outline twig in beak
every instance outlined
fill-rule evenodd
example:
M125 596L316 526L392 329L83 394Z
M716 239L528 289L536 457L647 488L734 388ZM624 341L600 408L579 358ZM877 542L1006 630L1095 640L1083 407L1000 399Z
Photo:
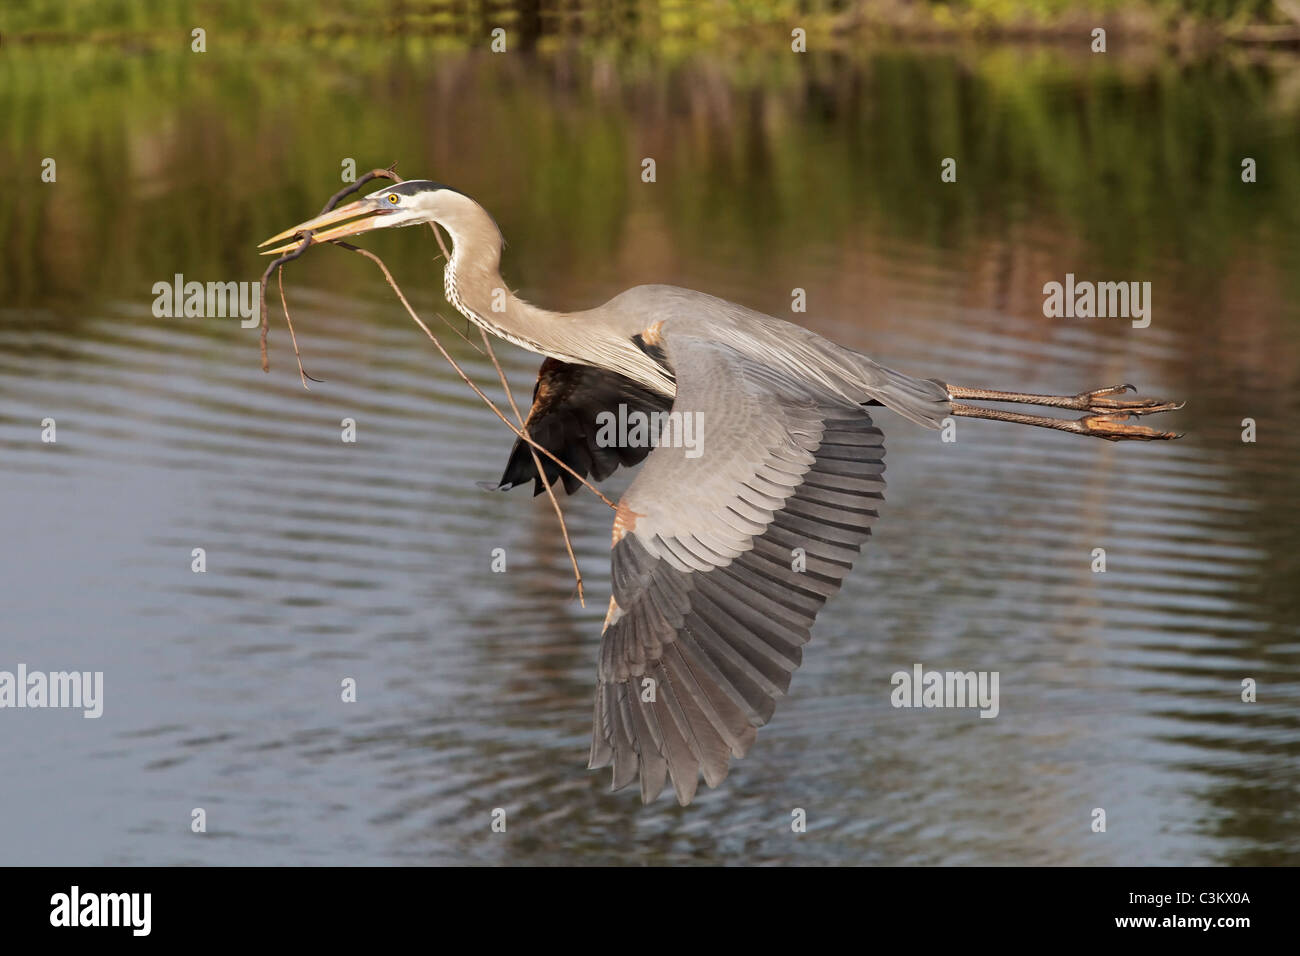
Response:
M271 262L263 273L259 288L261 316L260 337L259 341L262 371L269 372L269 362L267 341L269 330L269 316L266 309L265 289L273 270L279 270L281 300L287 325L294 340L294 347L304 388L309 388L306 383L308 379L318 382L322 381L305 372L284 298L282 283L282 269L285 264L302 256L311 245L311 230L303 234L302 243L295 249ZM323 215L332 210L345 198L373 179L386 178L399 183L404 180L394 172L395 164L387 169L373 169L362 176L355 182L337 192L326 204L319 215ZM442 321L474 350L482 354L482 350L470 340L468 336L450 323L445 317L439 316ZM431 224L445 257L450 261L450 256L436 227Z
M411 318L419 326L456 373L502 422L520 439L529 445L534 464L557 516L567 552L575 576L579 603L585 608L584 585L562 510L538 454L544 454L581 483L613 510L618 507L586 479L552 452L538 444L527 432L524 419L510 389L508 381L485 331L480 329L485 352L440 314L442 321L477 351L488 356L494 366L518 425L512 423L460 366L413 309L382 260L374 253L340 240L330 243L358 253L375 262ZM260 342L263 371L269 371L267 348L268 320L265 305L265 285L272 271L276 269L282 306L294 349L304 387L308 389L307 380L320 381L305 373L283 290L282 269L284 264L303 255L311 245L311 232L307 231L297 248L273 261L264 272L260 288L262 315ZM333 196L323 209L321 215L330 211L344 198L372 179L386 178L402 182L391 167L387 170L373 170ZM451 256L436 224L430 223L445 260L449 263Z
M575 577L578 601L585 608L584 588L580 570L567 528L567 523L560 505L537 452L538 447L527 434L525 421L514 398L506 376L497 358L486 330L479 328L484 348L496 371L502 387L519 427L518 434L529 443L529 450L540 481L545 489L559 522L566 549ZM436 238L445 260L450 267L451 257L437 224L431 221L430 226ZM608 499L596 492L601 497L612 507ZM594 491L591 485L586 485Z
M311 231L304 233L302 242L297 248L274 260L268 265L259 284L259 292L261 315L260 340L261 365L264 372L269 372L269 362L267 341L269 330L269 317L266 307L266 286L273 271L287 263L302 256L311 245ZM377 178L385 178L400 182L401 178L394 172L395 164L387 169L374 169L361 176L353 183L338 192L329 200L320 213L321 216L334 209L341 200L359 189L366 183ZM307 378L311 378L302 367L301 358L299 354L299 367L305 388ZM289 323L287 305L285 309L286 322ZM283 290L281 284L282 303L283 305ZM297 353L296 339L294 346Z
M288 308L283 287L283 267L276 272L283 313L290 335L300 374L300 378L305 389L310 390L307 381L311 380L319 383L323 381L312 376L305 371Z
M501 419L514 434L576 478L611 509L617 511L617 505L556 455L539 444L509 420L492 400L483 392L454 359L411 306L381 259L372 252L343 241L337 241L332 244L365 256L376 263L413 321L422 329L451 367L497 417Z
M567 529L567 524L558 500L547 477L536 449L530 442L529 450L540 480L549 498L560 524L560 528L576 580L577 594L581 606L585 608L583 585L581 574ZM496 357L486 330L480 329L484 346L496 370L503 389L521 430L520 434L526 434L527 430L524 419L515 401L506 376Z

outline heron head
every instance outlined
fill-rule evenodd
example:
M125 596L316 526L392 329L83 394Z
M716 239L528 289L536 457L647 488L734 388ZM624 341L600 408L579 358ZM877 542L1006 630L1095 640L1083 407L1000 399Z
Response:
M313 243L330 241L379 229L407 226L436 222L456 235L467 218L486 215L481 207L467 196L451 187L428 180L410 180L377 190L358 200L292 227L260 244L266 246L311 230ZM264 251L264 255L281 254L297 247L301 239L295 238L283 245Z

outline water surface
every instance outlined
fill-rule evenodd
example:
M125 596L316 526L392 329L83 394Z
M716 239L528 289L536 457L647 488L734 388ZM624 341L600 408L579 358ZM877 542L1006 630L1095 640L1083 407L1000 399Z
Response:
M0 666L105 671L105 716L22 710L0 714L0 862L113 864L528 863L1294 863L1300 860L1300 664L1296 396L1300 365L1300 145L1295 62L1170 63L1154 55L1090 59L1026 50L701 55L595 48L492 58L422 38L219 47L205 56L64 46L13 50L0 65L0 230ZM683 810L667 797L649 809L585 768L599 631L608 592L609 510L587 494L566 503L589 598L583 609L546 500L480 490L502 467L512 439L442 362L369 264L336 249L318 250L286 272L286 289L314 388L300 388L283 326L272 332L272 374L259 371L256 333L229 319L154 318L153 282L256 279L255 242L317 210L348 159L456 184L494 212L509 241L504 271L523 297L552 308L582 309L642 281L683 284L797 320L888 365L964 384L1059 392L1126 381L1188 400L1181 443L1119 446L994 423L960 421L955 444L884 412L889 488L881 522L843 591L821 616L788 698L722 787ZM913 665L1001 673L1001 715L892 709L889 675ZM1153 323L1044 318L1041 285L1065 276L1153 282ZM435 247L422 230L370 238L425 316L447 315ZM501 346L518 397L529 391L536 358ZM480 383L492 369L444 326L434 325ZM958 183L939 182L942 157L958 158ZM58 160L58 183L38 182L42 158ZM1258 183L1240 182L1241 157L1257 159ZM807 809L808 833L789 832L793 807ZM207 810L208 834L190 833L192 808ZM806 290L808 313L790 316L792 289ZM508 810L507 833L489 832L494 807ZM1107 810L1108 833L1089 832L1094 807ZM57 420L57 444L40 442L43 418ZM640 182L643 158L657 159L657 183ZM1258 681L1258 703L1240 702L1245 677ZM358 442L340 441L341 419L357 421ZM505 548L508 572L491 573L492 549ZM1258 442L1241 442L1242 418L1257 421ZM1091 572L1093 548L1107 550L1107 573ZM351 677L359 701L340 701L340 681Z

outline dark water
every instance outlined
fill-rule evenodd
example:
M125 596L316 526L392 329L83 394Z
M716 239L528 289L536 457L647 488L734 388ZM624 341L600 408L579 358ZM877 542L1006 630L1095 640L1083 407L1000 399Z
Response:
M695 55L599 50L494 57L400 39L251 47L196 55L61 47L11 51L0 65L0 232L0 668L103 670L106 701L98 721L68 711L0 710L0 863L1294 863L1300 860L1300 663L1296 392L1300 372L1300 70L1294 61L1174 63L1135 53L1104 62L1033 51ZM555 308L586 308L637 282L677 282L789 317L792 288L806 289L810 327L899 368L960 383L1060 393L1124 381L1190 402L1173 420L1183 442L1120 446L994 423L960 421L955 444L885 413L889 490L881 524L844 590L821 617L788 698L722 787L682 810L667 798L649 809L585 768L598 637L608 590L609 510L585 494L566 505L589 596L583 609L546 500L479 490L502 466L511 438L443 364L367 262L320 249L285 273L307 369L325 382L303 391L277 316L269 378L258 369L256 334L231 319L154 318L153 282L255 280L257 241L313 213L337 187L343 158L456 184L493 210L510 241L504 271L525 298ZM932 669L999 671L1001 714L891 708L890 674L919 662ZM1152 324L1043 317L1041 287L1065 277L1152 282ZM372 238L424 315L449 314L430 237L412 229ZM502 345L517 396L527 396L536 359ZM434 325L482 384L493 372L443 326ZM958 158L958 182L939 182L942 157ZM207 810L207 835L189 832L194 807ZM657 183L639 181L642 158L657 159ZM790 833L794 807L808 811L808 833ZM42 158L57 160L57 183L39 181ZM1244 156L1257 159L1258 182L1240 182ZM507 833L489 831L494 807L508 811ZM40 441L43 418L57 420L57 444ZM340 441L341 419L357 421L358 442ZM492 549L505 548L508 572L490 572ZM1241 702L1242 678L1258 682L1258 702ZM1106 548L1108 572L1091 572L1093 548ZM352 677L359 701L340 702L340 681ZM1258 441L1242 443L1242 418L1257 421ZM1089 831L1095 807L1107 812L1107 833ZM207 550L206 574L189 568L196 547Z

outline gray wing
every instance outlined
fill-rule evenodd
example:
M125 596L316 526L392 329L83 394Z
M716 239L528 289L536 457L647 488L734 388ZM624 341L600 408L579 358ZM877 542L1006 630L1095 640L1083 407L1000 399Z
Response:
M725 779L730 756L742 757L787 690L818 611L847 575L883 500L883 438L863 407L800 385L719 344L677 334L667 339L667 357L679 382L673 413L695 415L703 426L700 455L660 443L622 499L614 524L611 601L600 648L590 768L613 765L613 790L639 777L644 802L655 799L669 775L681 805L693 799L701 772L711 788Z

